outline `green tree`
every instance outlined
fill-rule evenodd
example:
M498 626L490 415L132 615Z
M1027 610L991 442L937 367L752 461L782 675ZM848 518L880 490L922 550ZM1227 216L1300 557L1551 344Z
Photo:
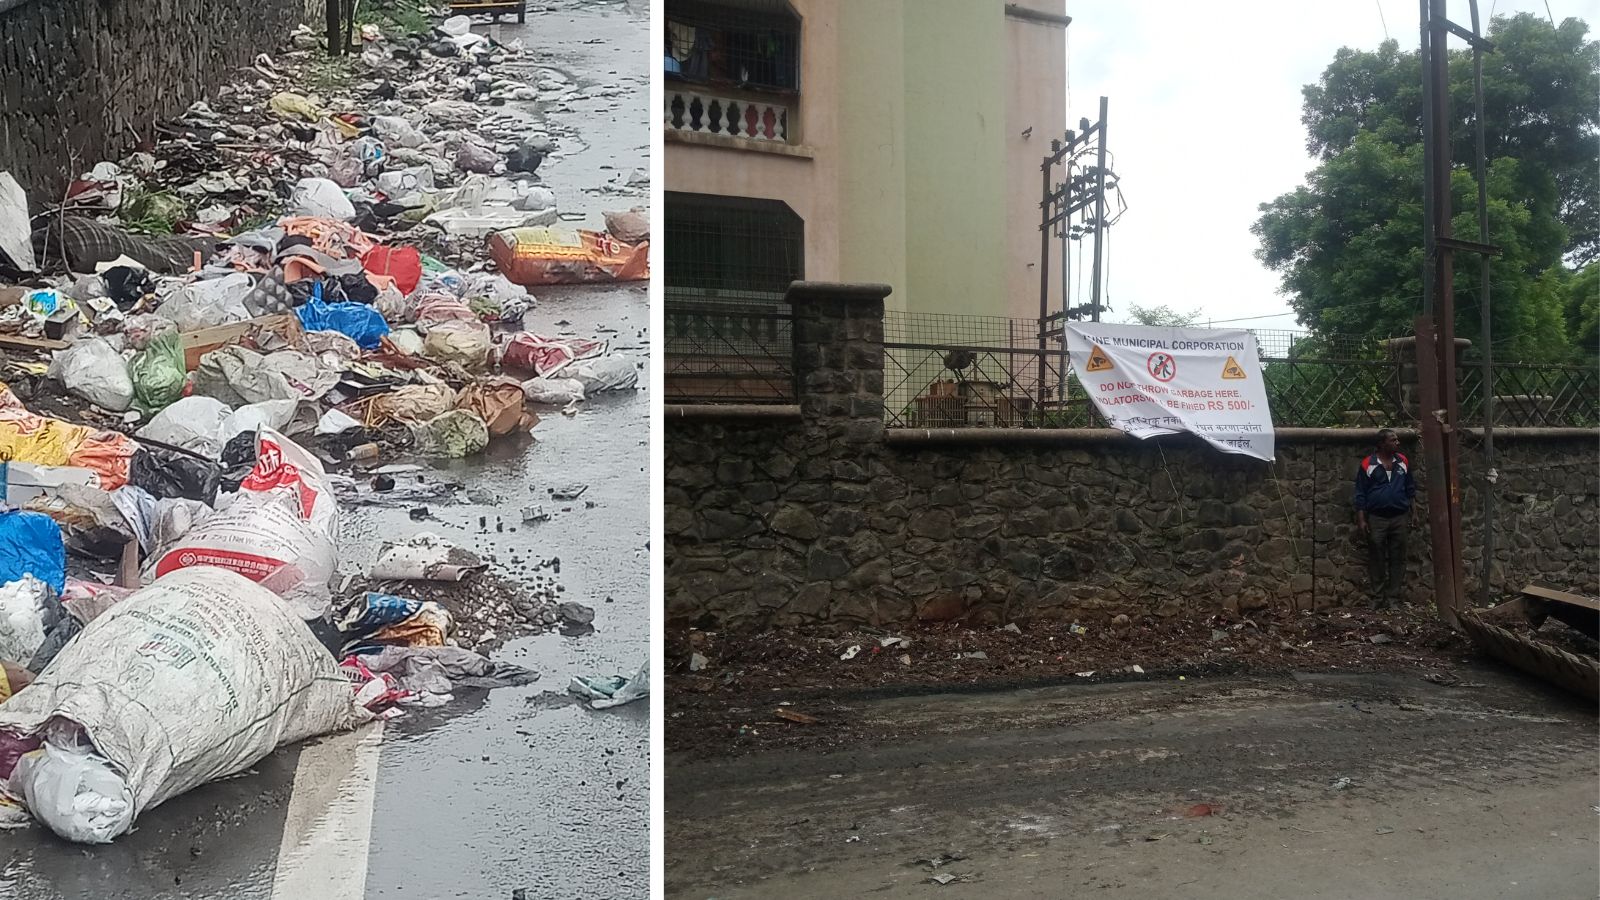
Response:
M1184 312L1177 311L1166 305L1147 307L1131 305L1128 314L1130 323L1148 326L1183 327L1193 326L1202 318L1199 310Z
M1305 185L1264 205L1253 230L1262 243L1257 256L1280 275L1301 322L1320 333L1352 332L1380 336L1407 334L1420 307L1422 210L1421 79L1418 55L1389 40L1373 52L1342 48L1317 84L1306 86L1303 118L1309 151L1320 159ZM1557 359L1570 355L1580 319L1569 291L1573 275L1564 265L1584 266L1600 256L1600 50L1580 20L1568 19L1558 27L1526 14L1494 19L1488 32L1497 50L1484 58L1490 240L1505 249L1490 271L1496 349L1508 358ZM1474 133L1470 52L1451 53L1453 228L1458 235L1476 238L1476 187L1472 172ZM1456 254L1457 333L1477 338L1478 261L1473 255Z

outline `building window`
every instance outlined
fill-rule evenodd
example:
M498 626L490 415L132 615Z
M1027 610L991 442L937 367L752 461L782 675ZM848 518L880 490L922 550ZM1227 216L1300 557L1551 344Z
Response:
M794 92L799 90L799 45L800 21L784 0L746 0L719 2L670 2L666 4L665 54L664 65L667 77L704 85L760 91Z
M668 296L725 297L781 301L791 281L803 279L803 221L785 204L778 201L670 192L664 195L665 227L665 286Z
M665 395L671 403L793 403L796 396L792 363L792 319L785 296L790 283L803 278L803 222L787 205L776 201L669 192L664 195L665 245Z

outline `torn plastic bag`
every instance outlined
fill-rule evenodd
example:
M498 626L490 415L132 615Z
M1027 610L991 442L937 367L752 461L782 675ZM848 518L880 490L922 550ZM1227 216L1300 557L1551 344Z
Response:
M475 413L466 410L452 409L424 422L411 424L413 448L419 455L432 457L461 458L480 452L489 444L489 434L487 426L483 419Z
M26 664L46 641L47 632L58 623L64 611L54 590L41 579L29 574L22 574L0 585L0 658Z
M603 213L608 233L622 243L631 245L649 241L650 235L650 222L647 208L636 207L625 212L607 212Z
M117 603L134 593L134 589L69 578L61 598L62 603L67 612L82 625L86 625Z
M129 541L134 539L133 531L112 499L111 494L95 486L67 483L29 499L23 506L25 510L47 514L61 527L66 548L74 557L94 559L110 563L120 562Z
M135 436L187 449L210 459L218 459L225 440L221 435L222 424L229 418L233 411L227 404L212 397L195 395L180 398L159 412L135 432Z
M373 131L387 144L392 147L416 148L426 143L426 137L405 119L397 116L377 116L372 119ZM380 175L380 187L387 193L395 193L382 185ZM427 187L432 187L431 169L428 169L430 176ZM418 188L414 185L412 191Z
M492 332L488 326L478 321L451 320L431 325L424 339L424 356L440 363L457 363L469 371L481 371L489 367L493 349Z
M41 513L11 509L0 511L0 584L7 584L29 576L36 578L58 595L65 583L65 550L60 527L52 518ZM5 658L22 659L14 656Z
M380 345L382 337L388 333L389 327L381 314L370 306L354 302L326 303L318 296L314 296L296 311L303 327L309 331L331 330L340 332L353 339L364 350L376 349Z
M158 498L138 486L127 485L111 493L112 501L140 543L141 549L148 555L152 555L184 534L213 511L211 507L202 501L180 498ZM68 594L72 592L73 579L68 578Z
M535 377L522 382L522 388L526 397L529 402L561 406L569 405L586 399L582 382L576 379Z
M607 356L596 359L584 360L576 363L568 370L568 374L583 385L586 395L607 391L631 389L637 385L638 371L632 361L620 356Z
M308 401L272 400L244 406L233 412L221 425L218 434L224 446L239 434L255 435L262 427L292 436L305 433L313 428L317 419L317 405Z
M135 404L147 415L164 409L182 397L187 381L184 350L181 337L175 332L167 332L151 340L146 348L136 353L127 366L133 387Z
M278 432L262 429L256 437L256 463L233 498L150 563L142 575L146 583L191 566L215 566L230 569L264 585L291 604L305 619L319 618L328 611L329 582L336 572L339 525L337 504L319 460Z
M356 213L350 201L338 184L327 178L305 178L296 184L289 201L289 209L293 215L346 221L355 217Z
M414 612L402 619L382 625L363 637L346 643L341 652L346 655L365 652L379 646L392 645L415 647L446 646L455 631L454 619L445 607L434 601L421 601Z
M632 676L573 676L569 685L569 692L588 699L593 709L605 709L625 704L649 696L649 665L647 661L637 669Z
M44 639L26 665L30 672L43 672L66 645L82 631L82 623L73 616L67 613L59 601L52 598L53 604L61 610L54 625L48 628Z
M456 400L456 392L447 385L440 384L424 385L406 385L389 392L375 396L368 401L367 418L372 427L379 427L394 421L413 423L431 419L453 408Z
M504 663L497 663L470 649L451 646L408 646L386 645L368 648L357 658L372 672L393 675L400 690L412 695L431 694L445 696L458 689L489 689L530 684L538 679L538 673L520 666ZM424 701L421 705L435 705Z
M221 476L221 468L216 462L157 447L143 447L133 455L128 482L145 490L158 499L182 498L200 501L209 505L215 502Z
M598 356L607 350L607 344L602 341L578 338L555 338L538 334L524 332L513 336L504 349L501 362L504 367L534 373L539 376L547 377L560 372L577 361Z
M378 557L369 574L375 580L418 580L458 582L470 576L486 571L487 565L481 558L433 533L423 532L402 543L387 542L379 548Z
M195 394L214 398L234 408L269 400L299 400L302 396L282 373L267 366L261 353L239 346L226 346L203 355L192 377Z
M141 590L94 619L33 684L0 707L0 730L20 738L44 737L47 748L25 755L12 772L0 772L35 817L69 841L108 842L129 829L137 815L205 783L244 771L279 746L358 725L370 717L352 703L350 688L333 659L294 613L264 589L229 571L197 566L174 573Z
M127 364L113 346L103 338L93 338L75 344L56 353L49 367L48 376L58 381L69 391L104 409L119 412L127 410L133 401L133 385L129 376Z
M526 432L539 422L538 416L524 409L526 400L520 383L511 378L492 378L466 386L458 395L457 408L473 411L485 422L491 437L501 436L519 432Z
M246 273L234 273L223 277L197 281L179 288L156 309L156 313L174 322L180 331L191 331L244 321L252 317L245 300L255 285L255 279Z

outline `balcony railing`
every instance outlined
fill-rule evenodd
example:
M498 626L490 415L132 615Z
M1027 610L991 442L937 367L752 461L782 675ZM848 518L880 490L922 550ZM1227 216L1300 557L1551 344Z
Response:
M667 130L721 136L763 142L790 143L789 108L785 105L769 101L740 99L720 96L689 87L680 87L669 84L666 93L665 126Z

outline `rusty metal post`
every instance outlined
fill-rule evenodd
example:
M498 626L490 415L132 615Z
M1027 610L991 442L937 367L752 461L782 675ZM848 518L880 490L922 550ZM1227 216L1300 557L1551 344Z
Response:
M1494 437L1495 413L1491 307L1490 256L1480 251L1479 288L1483 435L1484 479L1482 488L1483 550L1481 601L1487 604L1493 599L1491 582L1495 547L1494 495L1496 481ZM1475 143L1479 238L1481 244L1488 245L1486 150L1483 89L1483 46L1475 40L1473 48L1474 69ZM1469 0L1472 30L1475 38L1481 36L1477 0Z
M1052 217L1052 197L1051 172L1061 151L1059 143L1052 141L1053 155L1045 157L1041 165L1042 183L1041 197L1040 256L1040 288L1038 329L1039 411L1042 417L1046 396L1046 381L1044 373L1046 350L1046 333L1049 319L1048 298L1049 281L1050 229Z
M1454 627L1460 605L1460 532L1457 454L1459 443L1451 266L1450 235L1450 167L1447 27L1444 0L1420 0L1422 19L1421 65L1424 81L1423 125L1425 226L1424 310L1416 321L1421 433L1428 472L1428 513L1436 605L1442 620Z

